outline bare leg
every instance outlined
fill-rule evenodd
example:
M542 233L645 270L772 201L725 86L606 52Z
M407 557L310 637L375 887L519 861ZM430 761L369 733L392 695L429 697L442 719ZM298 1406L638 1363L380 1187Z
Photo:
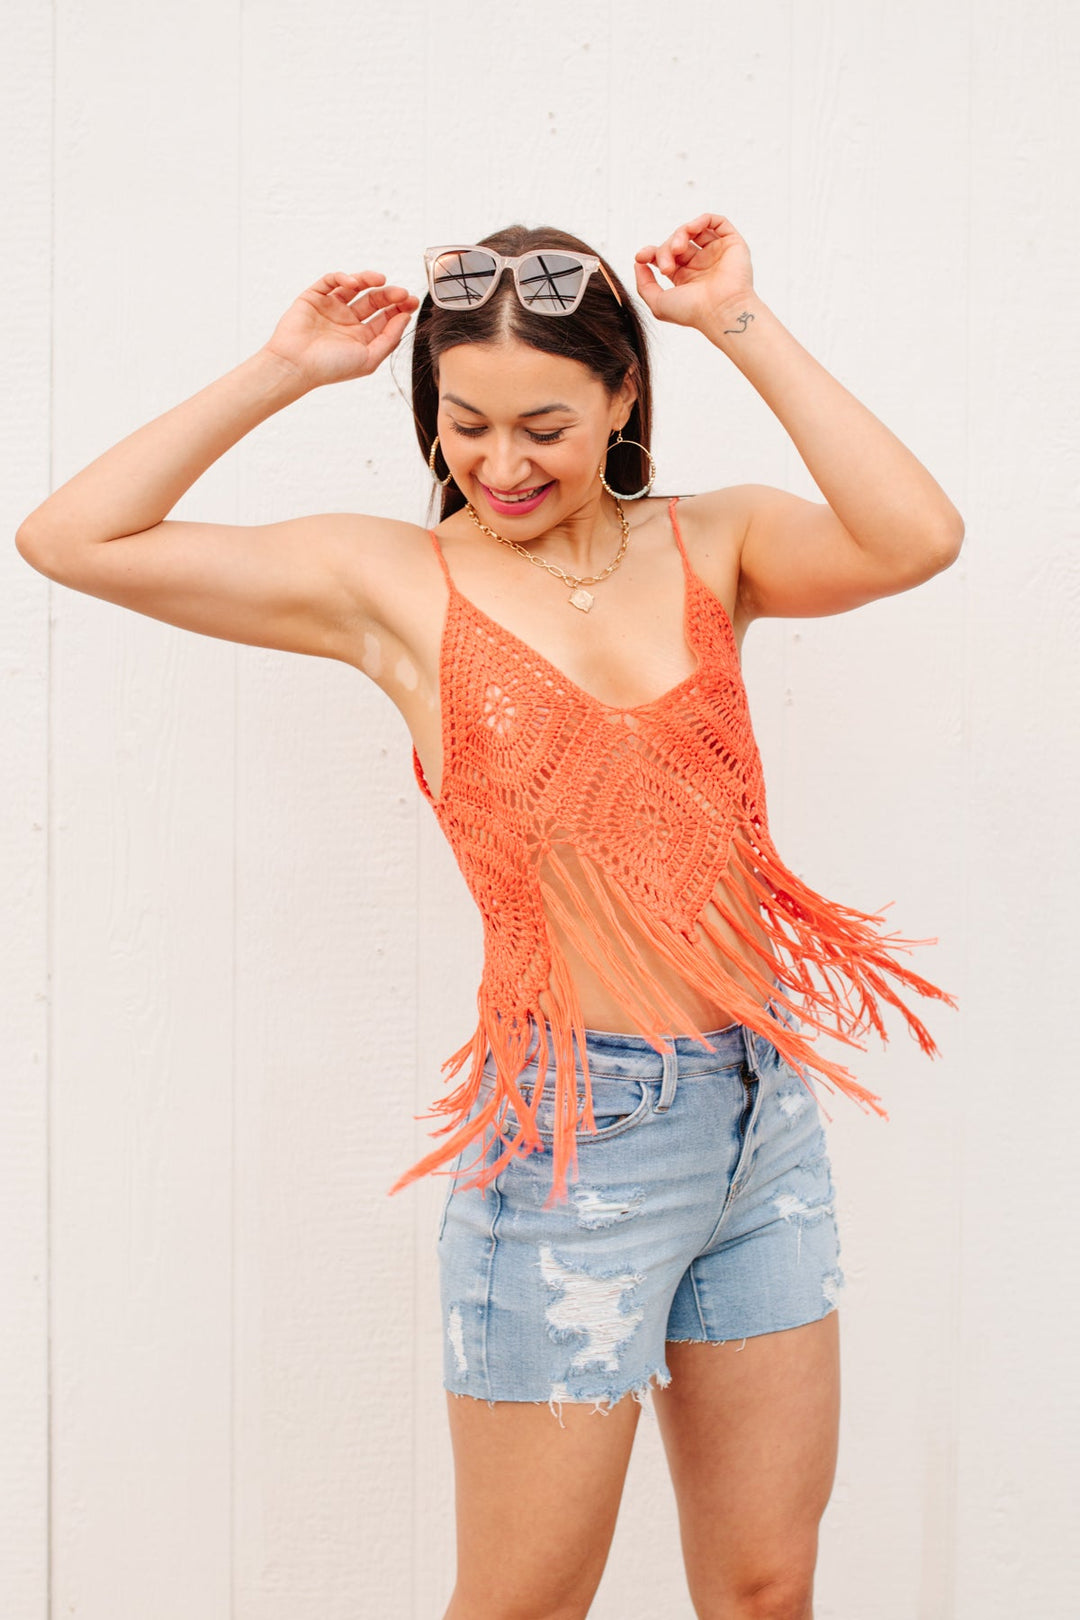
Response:
M562 1404L562 1428L547 1403L488 1402L447 1393L455 1468L458 1580L444 1620L577 1620L587 1614L608 1557L641 1406L630 1394L604 1412L589 1404Z
M682 1545L689 1587L699 1620L733 1620L745 1614L777 1620L812 1620L812 1596L820 1520L832 1491L838 1451L840 1384L838 1311L834 1309L821 1320L788 1330L717 1344L667 1343L666 1354L673 1383L652 1395L678 1503Z

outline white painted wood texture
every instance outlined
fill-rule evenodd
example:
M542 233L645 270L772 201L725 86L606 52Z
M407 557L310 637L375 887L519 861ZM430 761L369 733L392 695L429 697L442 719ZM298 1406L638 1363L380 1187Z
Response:
M255 350L296 292L327 270L375 266L417 288L422 247L522 218L579 231L631 278L632 250L706 207L730 214L751 245L759 292L796 336L925 461L967 518L959 563L921 589L841 617L753 626L744 659L780 850L810 883L936 945L918 967L960 997L960 1013L922 1003L943 1055L931 1064L895 1020L893 1042L860 1062L892 1114L887 1124L836 1100L829 1126L843 1247L843 1415L838 1479L821 1529L818 1620L1071 1620L1080 1609L1072 1517L1076 1500L1077 754L1076 112L1080 22L1064 3L756 6L553 3L533 12L476 5L120 4L9 7L4 61L3 502L8 536L52 486ZM0 1611L14 1620L351 1620L441 1616L454 1581L452 1470L444 1408L434 1232L445 1181L385 1192L423 1150L442 1061L473 1026L480 926L448 849L413 784L405 724L380 691L343 666L202 639L45 582L7 545L3 570L3 1084L0 1093ZM263 425L196 484L173 515L247 523L334 509L424 518L427 479L389 366L370 381L317 393ZM694 333L656 328L659 486L686 491L752 479L818 495L777 420L734 368ZM652 1411L644 1411L611 1557L592 1612L600 1620L687 1620L676 1511Z
M0 1614L35 1618L47 1612L49 1542L49 1261L48 928L49 704L50 628L48 583L7 544L0 546L0 754L3 788L0 821L0 1178ZM49 403L51 189L50 184L50 116L51 26L45 8L23 13L14 34L18 49L0 54L0 150L3 154L3 249L0 253L0 446L2 526L7 536L47 490L50 476Z

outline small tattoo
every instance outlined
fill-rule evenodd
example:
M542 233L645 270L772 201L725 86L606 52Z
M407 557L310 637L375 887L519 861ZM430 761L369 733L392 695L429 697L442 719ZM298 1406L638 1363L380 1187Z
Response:
M741 327L730 329L724 329L723 335L733 334L737 335L746 331L746 323L755 319L754 313L746 311L736 318L743 323Z

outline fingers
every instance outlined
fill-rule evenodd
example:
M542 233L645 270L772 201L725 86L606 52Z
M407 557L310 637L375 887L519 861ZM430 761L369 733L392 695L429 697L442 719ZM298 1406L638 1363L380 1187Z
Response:
M680 227L660 248L657 259L658 268L670 277L674 275L677 270L686 266L695 258L700 250L700 245L695 239L688 227Z
M406 295L402 298L377 311L364 320L360 329L365 339L370 343L385 332L393 320L400 318L402 332L419 302L413 295Z
M364 335L369 340L380 335L384 331L390 320L401 312L394 305L376 312L363 322L362 330Z
M686 267L705 246L736 233L728 218L711 213L704 213L679 227L659 246L652 245L638 250L636 260L646 263L655 263L658 269L670 278L680 268Z
M362 318L376 309L412 299L414 306L418 307L418 300L413 298L405 287L398 285L385 286L386 278L382 271L364 270L356 273L332 272L320 278L309 290L320 295L331 297L348 306Z
M669 239L669 243L679 252L689 244L695 241L699 247L728 235L735 234L733 225L725 217L710 213L705 213L679 227Z
M313 284L309 290L326 295L344 291L350 284L352 289L348 296L353 296L363 287L372 287L385 282L385 274L375 271L365 270L358 273L332 272L326 274Z
M662 290L647 262L642 255L648 255L650 260L656 251L652 248L642 248L635 256L634 270L637 292L651 312L656 313L656 302Z
M683 231L687 231L693 236L697 236L700 232L709 231L720 233L720 228L727 224L730 229L730 223L725 217L710 213L705 213L700 215L680 228Z
M408 305L412 308L418 307L420 301L403 286L378 286L368 290L348 304L349 309L362 319L376 311L395 305ZM348 302L348 293L346 289L346 302Z
M690 261L700 250L680 231L675 233L660 245L639 249L635 257L636 262L647 263L655 263L657 269L670 278L675 274L676 270Z
M371 369L375 369L392 351L397 345L407 328L410 318L410 312L401 311L392 315L382 312L366 324L367 330L371 331L376 321L386 322L379 333L371 338L367 347L367 355Z

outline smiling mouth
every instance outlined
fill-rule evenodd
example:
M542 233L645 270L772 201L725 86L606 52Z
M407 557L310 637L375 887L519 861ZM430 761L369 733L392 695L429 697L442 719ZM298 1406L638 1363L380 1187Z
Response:
M548 481L538 486L534 486L526 490L519 490L505 493L496 489L487 486L489 493L501 502L508 504L531 499L547 488L552 481Z

